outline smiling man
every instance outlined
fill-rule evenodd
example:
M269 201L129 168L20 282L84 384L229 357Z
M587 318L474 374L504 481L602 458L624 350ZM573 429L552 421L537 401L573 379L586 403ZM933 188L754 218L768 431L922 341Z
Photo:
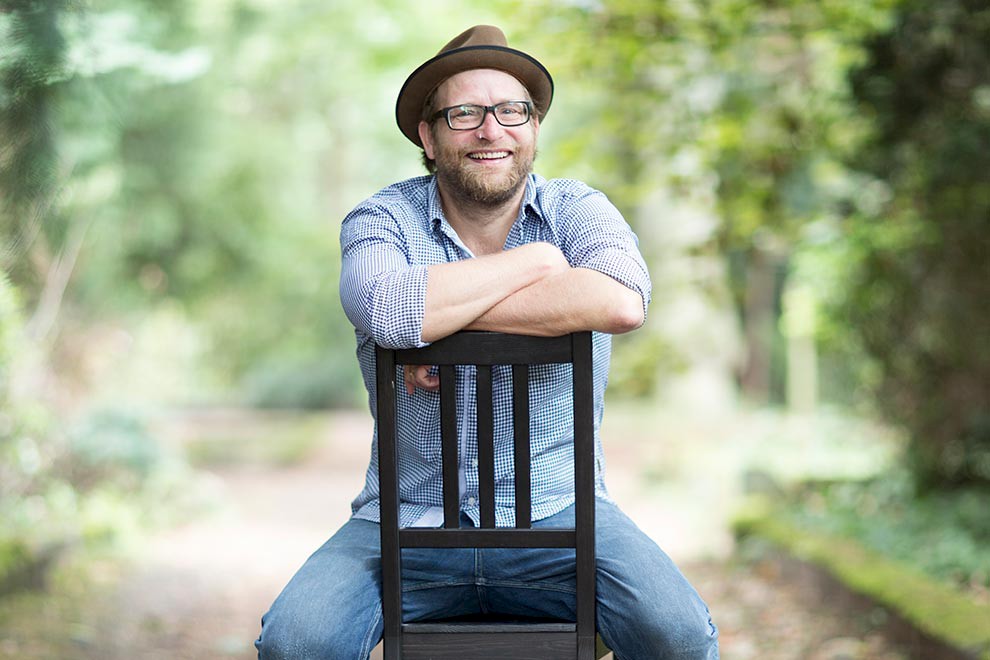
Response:
M343 308L355 327L358 359L375 415L374 345L418 348L465 328L546 336L593 330L596 481L597 628L621 660L718 658L718 632L703 601L672 562L608 497L599 431L613 334L635 330L644 322L651 291L648 273L631 229L605 195L574 180L546 180L532 173L539 130L553 100L553 78L535 58L509 47L499 28L478 25L457 37L411 74L397 97L396 119L403 134L421 149L430 175L393 184L362 203L344 219L341 232L342 266L340 292ZM317 658L365 660L382 635L377 441L374 437L365 486L352 504L353 517L302 566L265 616L257 645L260 658ZM403 552L403 620L412 621L493 612L509 615L574 619L574 555L554 550L422 549ZM441 469L436 378L425 365L405 368L405 390L398 399L400 426L400 525L430 526L442 523ZM532 419L532 518L535 526L572 526L574 517L568 375L557 369L533 374L532 391L541 393L540 414ZM465 431L459 442L462 524L479 525L477 442ZM496 525L513 523L511 432L496 439ZM458 407L469 416L475 402L466 390L458 392ZM505 379L496 382L496 401L510 402Z

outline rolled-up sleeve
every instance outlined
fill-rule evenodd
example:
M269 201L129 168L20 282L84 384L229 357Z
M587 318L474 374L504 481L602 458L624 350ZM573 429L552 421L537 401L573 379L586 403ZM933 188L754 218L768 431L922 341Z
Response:
M427 281L427 265L412 265L407 243L398 222L388 210L379 205L367 203L359 206L344 219L340 235L342 266L339 291L341 303L347 316L355 328L371 337L374 342L390 348L405 348L423 346L422 329Z
M642 296L644 319L651 299L652 287L647 267L638 247L638 238L618 210L604 194L581 183L571 181L560 208L558 229L563 251L573 266L587 268L604 273Z

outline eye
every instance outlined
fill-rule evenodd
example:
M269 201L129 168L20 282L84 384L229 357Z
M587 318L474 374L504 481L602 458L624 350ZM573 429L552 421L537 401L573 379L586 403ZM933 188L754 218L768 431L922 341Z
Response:
M478 106L470 105L462 105L454 108L450 110L450 117L453 119L463 119L476 118L480 113L482 109Z

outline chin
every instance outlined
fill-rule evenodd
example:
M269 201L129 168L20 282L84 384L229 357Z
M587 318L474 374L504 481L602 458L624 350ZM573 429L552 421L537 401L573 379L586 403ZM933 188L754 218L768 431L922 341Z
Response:
M494 205L503 203L508 201L517 193L524 183L525 177L520 178L508 181L503 180L489 185L479 182L475 185L467 187L465 191L470 199L476 202Z

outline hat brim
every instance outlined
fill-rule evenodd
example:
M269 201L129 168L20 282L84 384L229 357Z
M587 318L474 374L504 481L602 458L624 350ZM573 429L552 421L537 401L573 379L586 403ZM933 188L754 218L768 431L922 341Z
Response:
M517 78L527 88L535 104L541 121L549 109L553 95L553 80L546 68L535 59L523 52L505 47L489 45L463 47L444 52L429 60L418 68L408 77L399 94L396 106L396 121L403 134L418 147L423 146L418 133L418 127L426 98L438 85L448 78L461 72L474 69L493 69L505 72Z

